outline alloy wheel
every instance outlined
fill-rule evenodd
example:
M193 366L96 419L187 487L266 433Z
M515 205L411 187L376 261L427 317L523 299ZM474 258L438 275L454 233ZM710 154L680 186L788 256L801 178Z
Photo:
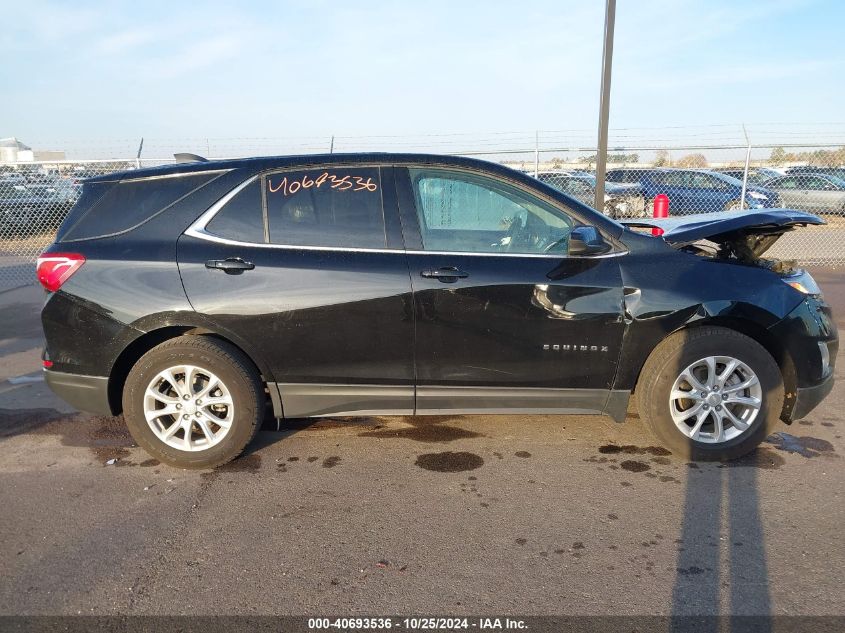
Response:
M669 398L670 413L675 424L682 434L697 442L717 444L732 440L747 432L759 414L762 403L762 389L758 377L748 365L737 359L729 356L709 356L691 364L682 371L673 384Z
M144 395L144 412L148 425L160 441L177 450L193 452L207 450L220 442L230 430L234 419L234 405L230 392L221 379L209 370L191 365L177 365L159 372L148 385Z

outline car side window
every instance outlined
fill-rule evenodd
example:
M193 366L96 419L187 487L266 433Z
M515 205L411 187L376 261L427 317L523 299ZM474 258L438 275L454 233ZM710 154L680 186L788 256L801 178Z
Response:
M808 177L804 179L804 188L816 191L825 190L827 185L829 184L827 180L817 177Z
M270 242L276 244L300 246L357 248L385 248L386 242L380 171L377 167L332 167L280 172L266 176L264 182Z
M687 179L688 174L684 172L675 171L671 172L659 172L655 174L653 178L656 183L665 186L680 187L689 186L688 177Z
M578 195L585 196L589 196L593 195L593 190L591 186L583 181L579 181L575 186L575 190Z
M567 178L561 182L561 190L575 197L582 197L590 195L591 191L588 185L581 180L576 178Z
M568 251L568 240L573 222L561 209L516 187L489 177L456 170L410 168L409 173L414 192L424 250L437 251L483 253L555 254L564 256Z
M693 173L691 176L691 186L695 188L714 189L719 189L721 182L716 178L706 174Z
M205 230L213 235L241 242L260 243L265 242L264 226L260 180L256 179L246 186L227 202L206 226Z

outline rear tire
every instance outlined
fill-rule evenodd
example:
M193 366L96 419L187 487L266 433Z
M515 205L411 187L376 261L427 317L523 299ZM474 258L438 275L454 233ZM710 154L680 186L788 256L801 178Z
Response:
M256 370L250 360L239 350L226 342L203 336L184 336L161 343L141 357L129 372L123 391L123 408L126 424L135 441L157 459L172 466L195 469L216 467L236 458L253 439L261 424L265 402L264 392Z
M770 354L754 340L736 331L721 327L705 326L677 332L666 339L654 350L646 362L637 385L637 401L640 414L646 426L657 439L674 453L684 458L705 461L723 461L737 458L748 453L758 446L776 427L783 406L784 388L780 369ZM707 375L714 376L708 383Z

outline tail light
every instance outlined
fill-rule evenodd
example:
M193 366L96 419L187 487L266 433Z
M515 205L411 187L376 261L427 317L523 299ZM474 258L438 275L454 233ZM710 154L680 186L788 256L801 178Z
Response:
M38 279L44 288L50 292L57 292L63 284L68 279L85 263L86 259L83 255L75 253L45 253L37 259L37 265L36 270Z

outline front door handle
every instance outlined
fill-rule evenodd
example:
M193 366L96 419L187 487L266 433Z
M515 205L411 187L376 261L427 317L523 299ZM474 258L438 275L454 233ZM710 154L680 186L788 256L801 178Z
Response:
M209 269L222 270L228 274L241 274L245 271L254 269L255 265L240 258L228 258L224 260L210 260L206 261L205 266Z
M437 269L429 269L421 271L421 276L425 278L430 278L437 279L444 283L453 283L459 279L467 278L469 274L454 267L444 267Z

